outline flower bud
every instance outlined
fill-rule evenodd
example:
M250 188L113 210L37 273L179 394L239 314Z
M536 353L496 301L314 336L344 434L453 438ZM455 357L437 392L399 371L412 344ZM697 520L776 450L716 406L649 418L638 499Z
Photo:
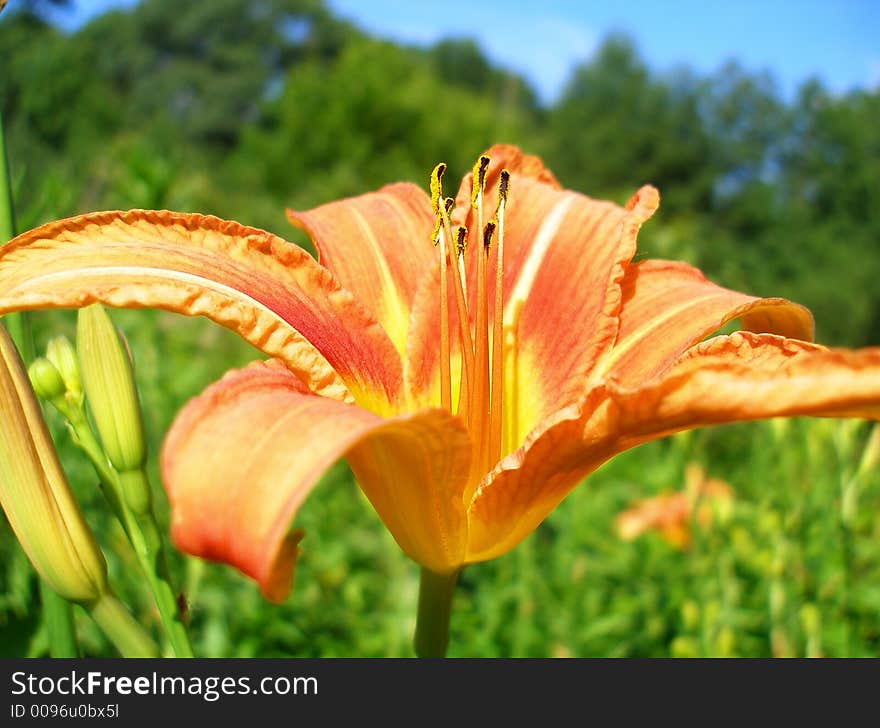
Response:
M48 401L64 395L66 391L66 387L61 375L53 363L47 359L42 357L35 359L28 369L28 375L34 391L39 398Z
M108 591L106 565L102 554L73 497L17 351L5 330L0 326L0 474L0 502L13 530L35 569L50 587L67 600L78 602L92 602Z
M83 383L89 406L106 452L113 466L120 472L140 468L145 460L145 449L140 408L130 359L120 336L103 307L98 304L79 310L77 330L77 351Z
M145 462L146 450L140 407L130 358L123 340L113 325L103 306L96 304L79 310L77 329L77 351L83 384L89 406L107 456L114 467L120 473L123 496L130 507L137 513L144 513L149 508L150 494L146 478L138 475Z
M81 379L75 350L69 340L64 335L52 338L47 345L46 358L55 366L64 382L68 395L74 398L77 403L81 403L83 399Z

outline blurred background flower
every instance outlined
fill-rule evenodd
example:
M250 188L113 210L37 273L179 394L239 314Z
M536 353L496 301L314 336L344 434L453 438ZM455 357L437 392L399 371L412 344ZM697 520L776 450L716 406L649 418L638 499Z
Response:
M696 463L689 463L686 468L684 478L684 489L676 491L667 491L652 497L638 500L616 517L615 523L619 537L628 542L649 531L656 531L673 547L683 549L691 544L691 528L694 524L703 529L709 529L714 518L729 518L733 502L733 492L729 484L722 480L708 477L703 467Z

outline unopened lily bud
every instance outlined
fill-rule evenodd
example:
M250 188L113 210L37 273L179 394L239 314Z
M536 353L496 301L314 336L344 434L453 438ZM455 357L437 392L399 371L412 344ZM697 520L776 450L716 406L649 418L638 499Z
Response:
M149 488L145 478L126 475L141 470L145 462L146 450L140 407L130 358L123 340L113 325L103 306L96 304L79 310L77 329L77 351L84 390L105 451L111 463L121 475L123 496L135 513L145 513L150 503Z
M66 387L60 373L52 362L45 358L40 357L33 361L28 370L28 375L34 391L39 398L48 401L64 395L66 391Z
M81 403L83 398L82 391L82 385L76 353L70 341L64 335L51 339L47 345L46 357L57 369L66 387L68 395Z
M124 344L103 307L97 304L79 311L77 331L77 350L84 387L93 417L109 459L117 470L124 471L140 468L145 460L145 447L140 409L131 363Z
M35 569L50 587L65 599L77 602L92 602L107 592L106 565L102 554L72 495L23 365L8 334L0 326L0 478L0 502L13 530Z

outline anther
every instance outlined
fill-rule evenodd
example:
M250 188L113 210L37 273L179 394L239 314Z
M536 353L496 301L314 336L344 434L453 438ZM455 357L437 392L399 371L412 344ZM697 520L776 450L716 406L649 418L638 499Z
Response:
M490 161L489 156L481 155L474 165L472 176L472 184L471 205L475 210L478 206L478 201L482 194L485 186L486 175Z
M442 197L442 178L448 165L441 162L436 165L431 174L430 179L430 189L432 209L436 213L440 211L439 203Z
M487 255L489 251L491 246L492 238L496 228L496 223L493 221L489 221L486 225L484 229L483 236L483 240L484 250Z
M466 227L462 226L458 226L457 231L457 252L459 257L463 256L467 246L467 237L468 231Z
M499 191L499 206L503 200L506 204L509 189L510 177L510 173L507 169L503 169L500 174Z
M439 163L435 167L430 176L430 189L432 210L435 214L435 221L431 236L431 241L436 248L440 241L441 228L443 223L440 202L442 198L442 178L446 168L446 163Z

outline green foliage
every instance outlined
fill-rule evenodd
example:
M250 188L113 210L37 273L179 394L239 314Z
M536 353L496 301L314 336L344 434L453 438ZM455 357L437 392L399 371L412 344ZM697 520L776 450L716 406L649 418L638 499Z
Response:
M857 471L870 426L856 421L797 420L722 427L678 436L620 455L578 487L536 532L506 556L467 568L460 579L451 628L451 656L666 656L875 655L880 649L880 547L880 470ZM331 469L296 518L306 533L292 596L280 607L265 603L254 584L229 568L173 554L172 572L188 599L195 653L204 656L410 656L419 569L403 556L342 464ZM159 312L117 311L114 315L133 347L151 451L155 457L174 411L229 366L242 366L254 353L231 334L202 320L187 319ZM616 536L613 518L635 500L682 487L685 467L701 462L711 476L727 479L735 494L731 514L694 527L691 548L678 551L653 532L627 543ZM107 513L94 476L54 416L50 421L74 489L108 556L112 584L145 625L156 629L159 621L122 533ZM36 585L13 538L0 538L0 640L8 654L44 654L47 645L39 623ZM77 624L85 655L109 655L113 650L82 613ZM66 312L40 315L38 349L52 333L72 334L73 318ZM164 497L155 493L162 517L167 522Z
M527 139L522 114L499 111L491 96L485 97L469 89L443 82L423 53L378 41L360 40L350 43L334 61L308 60L290 71L279 99L266 105L260 124L249 128L235 158L234 177L245 180L245 187L267 190L273 198L306 207L343 195L353 195L397 179L427 181L427 174L439 158L447 161L454 169L464 170L472 164L473 150L481 150L497 139Z
M447 161L453 178L493 141L513 142L542 155L566 187L622 202L643 182L660 186L664 207L640 235L640 257L685 258L731 288L796 299L813 309L822 341L850 345L880 342L880 91L834 95L812 82L791 103L782 99L771 78L731 64L704 78L685 70L659 76L647 66L630 40L616 35L576 69L560 101L542 109L525 80L490 63L472 40L447 39L428 49L403 47L369 38L331 14L319 0L222 0L199 3L145 0L131 10L107 13L68 35L45 22L42 8L0 15L0 105L7 128L20 228L91 209L138 207L197 210L256 224L293 239L283 208L306 207L404 178L423 184L436 161ZM613 461L576 490L539 530L506 557L464 571L452 624L452 655L877 655L880 638L880 490L876 470L849 487L866 431L850 423L796 422L730 427L642 447ZM293 595L282 607L268 606L251 583L224 567L178 557L172 566L189 599L197 655L409 655L419 571L403 557L343 467L336 467L296 518L308 533ZM229 368L247 363L255 352L218 327L157 312L124 311L116 317L134 349L154 472L162 436L181 405ZM731 482L737 497L731 518L696 531L691 549L679 552L653 533L627 544L614 534L613 517L632 500L679 486L690 461ZM0 528L0 643L5 655L45 654L35 583L8 528ZM111 579L145 624L157 623L122 535L103 511L93 476L56 420L51 421L74 487L110 558ZM51 334L72 334L72 317L54 312L39 316L39 348ZM86 655L112 653L82 614L77 625Z
M705 169L706 159L711 153L711 141L699 115L696 84L686 73L666 81L653 77L630 41L613 35L599 49L593 59L576 68L560 101L550 110L549 125L551 136L549 157L567 184L593 194L601 190L625 197L644 182L658 185L664 194L664 204L678 214L706 201L712 173Z

